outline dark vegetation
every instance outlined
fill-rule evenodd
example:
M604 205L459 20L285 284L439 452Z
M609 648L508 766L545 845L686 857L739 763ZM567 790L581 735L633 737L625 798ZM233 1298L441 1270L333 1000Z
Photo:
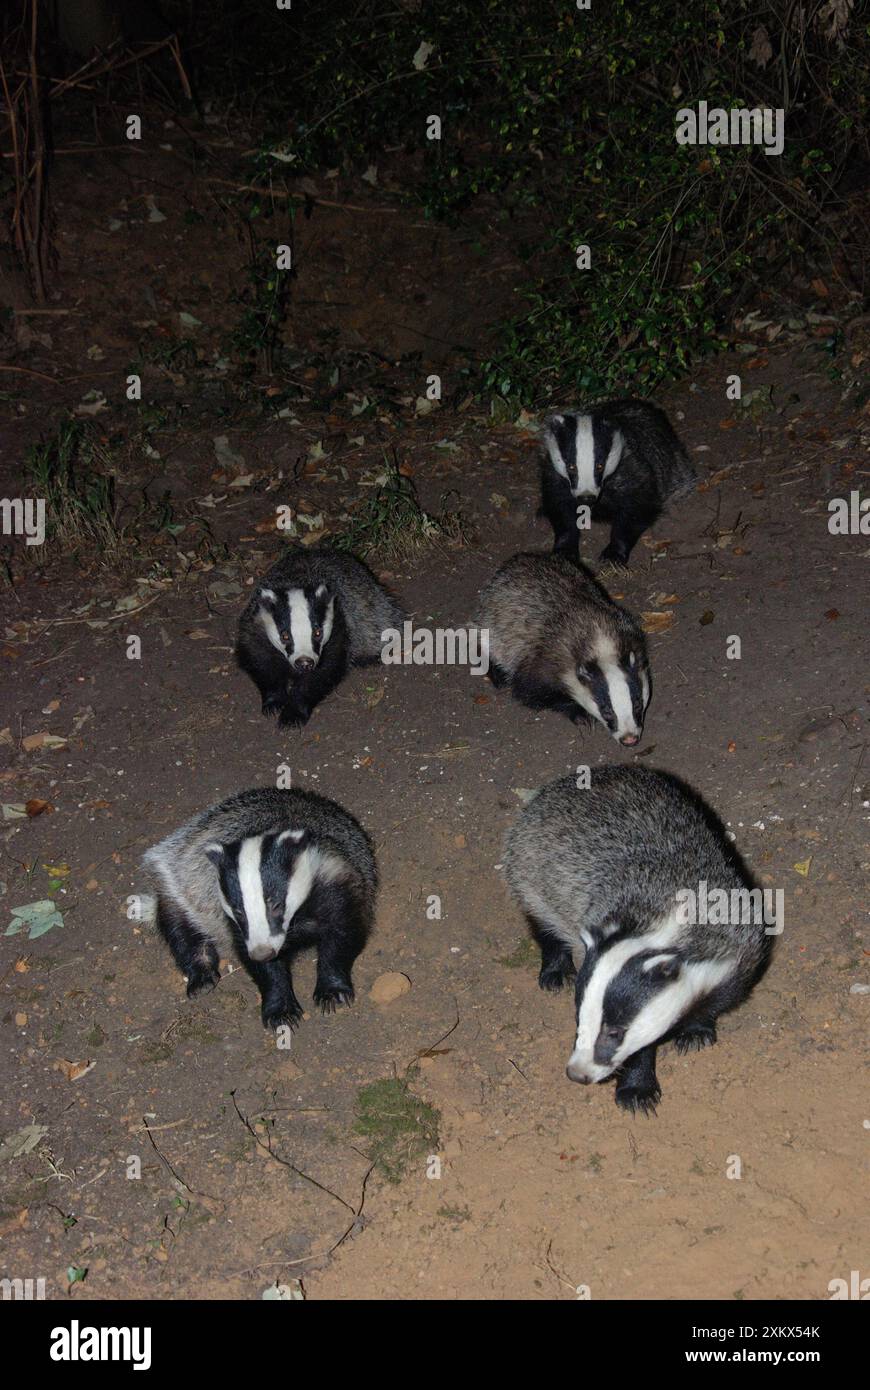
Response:
M819 3L638 4L617 0L586 12L557 0L461 0L443 7L420 0L368 0L336 7L330 0L296 0L288 11L227 0L182 4L111 6L107 0L65 5L64 50L49 6L21 2L7 8L4 91L15 158L5 161L0 186L18 253L38 294L51 265L50 138L77 78L53 79L61 56L76 71L68 46L78 19L100 14L109 40L122 20L127 28L85 72L90 84L137 79L195 116L210 107L237 114L262 134L238 171L235 200L246 241L247 271L234 290L239 314L231 346L246 370L271 373L281 366L281 324L299 284L296 271L275 271L274 246L312 206L305 180L315 173L376 165L392 196L435 220L458 221L482 207L491 226L509 234L526 266L515 309L499 327L498 349L470 365L470 388L531 403L622 388L651 389L726 341L731 318L764 287L800 274L832 277L853 304L864 297L859 248L867 237L859 193L867 166L867 24L850 0ZM785 108L783 157L771 157L758 147L684 147L674 140L675 111L704 100L712 106ZM591 246L592 269L575 268L575 248ZM430 115L442 118L441 140L426 138Z

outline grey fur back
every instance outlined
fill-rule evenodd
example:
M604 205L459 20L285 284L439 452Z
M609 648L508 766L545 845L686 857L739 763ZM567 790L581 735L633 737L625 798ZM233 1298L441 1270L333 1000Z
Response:
M698 797L669 775L638 767L609 766L591 769L591 788L577 788L575 776L562 777L544 786L521 812L507 836L504 859L507 882L526 912L550 926L572 946L601 933L613 921L632 924L642 933L675 908L678 889L697 891L699 882L729 891L750 886L712 817ZM704 960L737 956L749 972L761 960L766 939L762 925L737 923L720 926L686 925L680 947L690 957Z
M662 501L679 499L693 490L697 480L697 475L683 445L663 411L647 402L630 398L607 402L595 408L594 414L602 416L621 430L625 439L626 450L643 462L653 474Z
M525 660L533 660L541 678L555 682L562 672L585 659L597 634L603 633L614 638L630 633L639 648L645 652L645 640L638 621L626 610L616 605L590 575L559 555L519 554L506 561L480 593L474 624L490 631L490 660L512 676Z
M326 547L293 547L274 564L262 578L241 617L243 626L252 620L258 606L258 593L263 588L284 589L324 583L331 592L337 594L347 627L350 662L366 662L379 658L382 650L381 633L388 628L401 628L405 615L401 605L384 587L363 562L351 555Z
M255 788L237 794L201 812L143 854L143 863L161 888L173 901L181 904L209 936L229 948L230 938L219 894L217 871L204 852L204 847L211 842L225 843L278 830L306 828L319 849L342 860L369 915L373 914L378 882L377 870L371 840L353 816L339 804L313 792L291 789Z

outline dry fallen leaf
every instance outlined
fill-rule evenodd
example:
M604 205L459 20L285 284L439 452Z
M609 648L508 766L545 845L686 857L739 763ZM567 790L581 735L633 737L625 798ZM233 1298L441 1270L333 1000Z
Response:
M85 1075L96 1065L95 1061L72 1062L62 1058L55 1061L54 1068L64 1074L67 1080L72 1082L80 1079Z
M22 747L27 751L33 751L44 747L53 749L66 746L68 739L46 732L26 736L22 740Z
M26 815L31 818L54 811L54 806L46 800L35 798L25 802L25 807Z
M654 634L668 630L673 623L674 615L673 611L642 612L643 630L647 633Z

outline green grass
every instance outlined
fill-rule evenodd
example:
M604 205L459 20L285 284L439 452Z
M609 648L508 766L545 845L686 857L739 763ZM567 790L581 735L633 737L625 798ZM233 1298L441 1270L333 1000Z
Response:
M354 1132L368 1141L368 1156L385 1178L392 1183L398 1183L408 1170L438 1150L440 1115L437 1110L412 1092L407 1078L392 1078L373 1082L361 1088L357 1096Z
M442 544L457 546L467 542L469 529L460 512L446 508L448 493L442 497L442 510L435 514L428 513L422 508L413 481L402 474L394 463L388 466L384 479L354 510L349 522L333 542L337 549L348 551L363 557L375 553L384 561L407 563L431 546Z
M111 557L123 542L123 532L119 525L111 454L84 422L67 420L60 425L54 436L31 447L26 457L25 467L29 482L38 497L46 501L46 536L56 547L71 551L93 547L105 557Z

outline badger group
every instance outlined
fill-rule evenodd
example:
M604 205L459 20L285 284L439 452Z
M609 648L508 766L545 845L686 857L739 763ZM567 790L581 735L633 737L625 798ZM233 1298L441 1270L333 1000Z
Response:
M753 892L748 874L711 809L677 778L643 766L596 767L587 780L562 776L539 790L522 810L506 839L504 875L541 951L540 987L553 992L574 979L576 1037L567 1064L567 1077L583 1084L615 1079L616 1102L630 1112L653 1113L661 1094L656 1073L657 1048L666 1041L683 1051L715 1043L717 1018L744 1001L767 965L771 937L762 921L692 922L679 903L697 889L742 898ZM480 591L475 623L488 637L490 679L529 708L564 714L586 734L599 726L626 749L639 745L653 689L646 642L639 618L617 604L580 559L580 538L590 519L612 526L602 560L625 565L636 542L667 506L693 489L695 472L665 413L648 402L626 399L551 414L542 426L541 509L554 531L552 554L520 553L508 558ZM350 812L324 795L262 786L238 792L201 811L146 852L143 862L156 887L156 924L193 996L220 983L220 960L235 954L260 991L262 1022L267 1029L296 1028L303 1012L290 976L294 956L309 947L316 951L315 1002L324 1013L353 1002L352 968L374 925L378 872L371 838ZM262 713L300 729L354 666L383 660L384 643L406 620L401 604L361 560L336 548L288 544L257 584L238 621L235 659L259 691Z

